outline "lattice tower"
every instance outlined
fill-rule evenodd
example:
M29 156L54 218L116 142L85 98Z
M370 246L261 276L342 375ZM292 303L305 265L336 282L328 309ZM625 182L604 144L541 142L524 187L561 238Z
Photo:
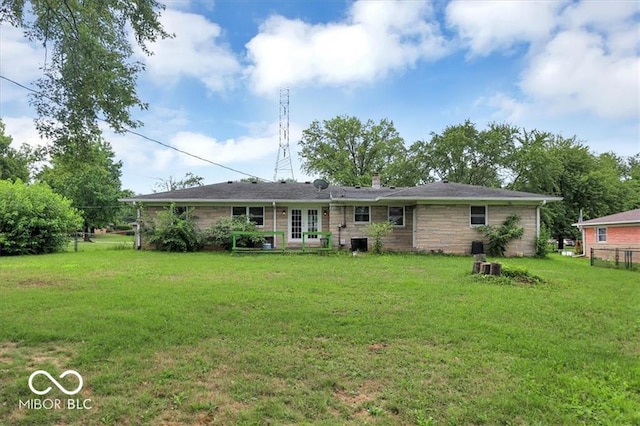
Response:
M279 115L279 146L274 175L274 181L290 178L290 179L295 180L294 176L290 150L289 129L289 89L280 89L279 104L280 102Z

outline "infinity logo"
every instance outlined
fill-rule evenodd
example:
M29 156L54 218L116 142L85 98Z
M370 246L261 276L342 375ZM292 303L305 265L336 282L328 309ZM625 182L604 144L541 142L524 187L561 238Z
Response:
M28 383L29 387L34 394L40 395L44 395L50 392L52 388L51 385L44 390L40 391L33 387L33 379L38 375L43 375L47 377L58 389L67 395L73 395L77 393L82 389L83 385L83 380L80 374L73 370L68 370L62 373L59 377L61 379L68 375L73 375L78 378L79 383L77 388L71 391L69 391L65 388L53 377L46 371L42 370L37 370L32 373L29 378Z

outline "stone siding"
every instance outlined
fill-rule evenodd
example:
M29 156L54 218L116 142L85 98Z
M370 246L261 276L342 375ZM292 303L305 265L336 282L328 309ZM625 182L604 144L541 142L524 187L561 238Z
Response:
M442 251L446 253L461 254L470 254L472 241L483 241L486 247L487 242L483 235L474 227L470 225L470 205L417 205L416 210L417 219L416 244L418 250L431 251ZM488 225L501 225L510 214L517 214L520 218L520 224L526 229L522 238L511 242L505 254L509 256L523 255L530 256L535 254L536 222L536 206L504 206L488 205L487 210Z

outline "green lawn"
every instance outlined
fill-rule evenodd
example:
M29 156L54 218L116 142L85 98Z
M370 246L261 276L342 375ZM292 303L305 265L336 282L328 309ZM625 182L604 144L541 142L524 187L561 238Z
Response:
M116 249L96 243L80 243L78 251L42 256L0 258L0 424L321 424L325 425L360 424L640 424L640 273L590 267L588 261L555 255L549 260L507 259L504 264L527 269L547 282L533 287L471 277L472 260L468 257L404 255L231 255L223 253L174 254ZM41 368L56 377L69 368L81 373L85 385L80 393L69 398L54 386L50 394L38 398L91 400L91 410L40 410L20 408L20 401L36 398L27 385L30 374ZM33 382L41 389L53 385L42 377ZM78 384L67 378L60 380L68 390Z

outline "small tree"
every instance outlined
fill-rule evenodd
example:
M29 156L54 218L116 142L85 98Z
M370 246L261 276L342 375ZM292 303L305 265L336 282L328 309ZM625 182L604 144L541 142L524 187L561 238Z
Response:
M390 222L382 222L378 223L372 223L367 226L365 231L367 235L374 239L373 247L373 251L377 254L381 254L384 243L383 238L391 233L393 226Z
M232 232L236 231L249 232L255 232L257 227L256 223L251 221L245 214L241 216L219 218L206 232L206 241L214 245L222 247L226 250L231 250L233 242L232 237ZM260 236L240 236L236 241L236 246L241 247L248 247L257 244L263 244L264 238Z
M45 184L26 185L21 181L12 182L0 179L0 255L40 254L54 252L64 249L69 240L69 234L80 228L82 224L82 219L78 211L71 206L71 201L55 193Z
M551 234L548 228L543 224L540 230L540 235L536 238L535 242L536 246L536 257L546 258L549 250L548 246L550 238L551 238Z
M516 215L509 215L502 225L498 226L487 225L478 227L477 230L485 235L488 239L488 254L492 256L497 256L502 257L505 253L508 245L512 240L521 238L524 232L524 228L518 225L520 218Z
M177 209L175 205L171 204L168 208L157 213L155 220L149 221L149 225L144 232L148 242L158 250L176 252L190 252L197 251L202 248L202 237L192 216L192 209L185 209L181 210Z

